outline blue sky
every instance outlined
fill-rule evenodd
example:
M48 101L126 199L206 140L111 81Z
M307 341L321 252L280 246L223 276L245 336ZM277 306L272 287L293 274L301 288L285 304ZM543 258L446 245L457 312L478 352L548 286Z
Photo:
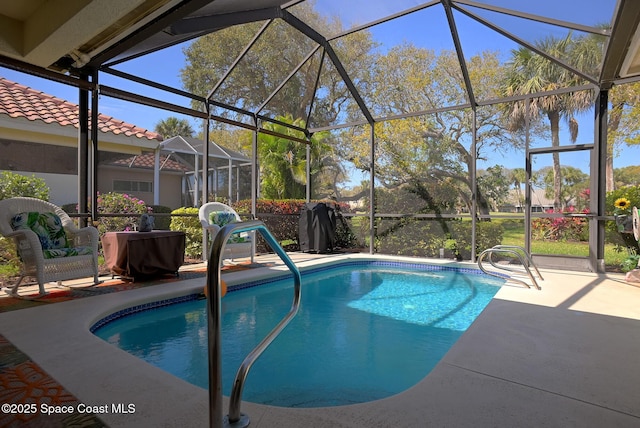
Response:
M390 46L407 41L437 50L453 48L450 32L443 19L444 14L441 5L387 23L371 30L375 38ZM182 88L180 70L184 64L182 50L186 43L120 65L116 68L177 88ZM420 0L398 0L392 3L384 1L378 3L364 0L318 0L317 5L321 10L340 16L344 23L363 23L424 2ZM539 0L535 2L523 2L519 7L528 8L528 13L541 14L550 7L554 8L554 15L558 18L591 25L594 16L603 16L606 21L614 0L579 0L575 1ZM159 121L170 116L184 117L177 114L134 104L103 96L100 100L100 112L131 123L151 131ZM506 56L511 48L516 46L513 42L481 26L467 17L458 20L461 40L466 57L486 49L499 50ZM0 67L0 75L9 79L77 104L78 90L72 87ZM189 100L182 97L151 89L102 73L100 77L100 84L111 86L148 96L158 95L162 100L189 107ZM533 41L545 26L541 24L531 24L527 27L522 25L523 19L510 17L500 23L522 37ZM580 128L578 143L593 143L593 114L589 113L579 118ZM640 157L640 148L625 149L624 155L615 160L616 167L637 164ZM492 163L499 163L509 168L523 167L522 154L515 156L504 155L503 160L491 159ZM562 155L566 162L584 170L584 156L578 154L574 162L571 155ZM484 0L490 4L506 7L513 6L513 0ZM196 131L202 128L201 121L186 117ZM560 139L567 141L566 131ZM494 17L490 12L485 17Z
M390 47L409 40L418 46L427 47L437 50L453 48L450 32L445 22L443 8L438 4L423 11L395 20L372 29L374 37ZM316 0L316 8L326 14L340 17L346 27L370 21L424 3L424 0L347 0ZM180 71L184 63L182 50L188 43L173 47L121 65L116 68L181 89ZM517 7L531 13L544 15L551 7L556 18L592 24L593 16L603 16L608 20L615 0L538 0L534 2L519 2ZM458 27L465 55L469 56L487 49L498 50L507 54L510 48L515 46L512 42L500 35L481 26L456 12L456 19L463 23ZM133 123L144 128L153 129L158 121L174 114L167 112L139 106L102 96L100 100L101 112ZM71 87L6 69L0 68L0 74L6 78L73 102L77 102L77 90ZM519 32L522 37L533 40L542 32L542 24L522 25L523 19L510 17L502 20L500 24ZM144 95L153 95L154 91L102 73L100 83L136 92L144 89ZM161 92L163 100L187 106L189 101L181 97ZM483 0L488 4L504 7L513 7L513 0ZM496 18L490 12L486 17Z
M121 70L180 89L182 85L180 77L180 71L184 63L184 57L182 53L182 44L115 67ZM104 96L99 99L99 108L101 113L120 119L146 129L153 130L159 121L170 116L183 117L174 113L135 104ZM78 90L73 87L30 75L0 67L0 76L73 103L78 103ZM182 105L189 106L189 101L185 98L161 91L157 91L101 72L100 77L100 84L114 87L148 96L159 94L162 100ZM189 117L184 117L189 120L194 128L200 123Z

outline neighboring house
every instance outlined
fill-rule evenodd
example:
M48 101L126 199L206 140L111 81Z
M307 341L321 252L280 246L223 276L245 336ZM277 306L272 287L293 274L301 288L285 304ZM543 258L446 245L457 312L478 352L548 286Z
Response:
M499 212L505 212L524 213L524 203L525 193L523 189L521 192L511 189L507 200L503 205L499 207ZM540 213L545 212L554 208L553 199L547 198L544 189L532 189L531 200L531 212L539 212ZM573 205L575 201L571 200L568 205Z
M221 146L211 141L209 147L209 180L208 187L209 198L225 198L229 201L251 198L251 167L252 163L250 158L241 153ZM203 141L192 137L174 136L160 143L161 153L169 156L190 167L190 171L186 173L183 185L185 206L193 204L198 206L197 200L201 192L200 183L196 180L193 171L201 171L203 159Z
M199 206L201 195L200 180L195 180L195 176L201 176L203 141L189 137L175 136L161 142L158 146L159 153L157 159L155 152L144 152L140 155L126 156L111 154L103 154L99 160L99 174L104 182L113 183L113 191L131 193L149 203L159 200L159 204L174 208L180 206ZM209 149L209 198L225 198L230 201L251 198L251 159L238 152L227 149L211 142ZM154 176L156 167L159 172L159 185L154 187Z
M154 182L155 154L151 152L144 152L139 155L131 155L109 154L102 156L99 162L99 190L110 186L110 191L129 194L143 200L148 204L154 204ZM159 205L167 206L173 209L187 205L184 195L185 193L183 186L185 174L191 172L191 167L173 159L166 155L161 155L159 160L160 166Z
M553 210L554 206L553 200L545 196L545 189L532 189L531 194L531 212L545 212L549 210ZM518 212L524 212L524 206L518 206Z
M55 97L0 77L0 171L6 170L29 176L34 175L44 179L50 189L50 201L58 205L78 202L78 105ZM199 163L193 159L202 153L202 141L191 138L173 137L163 142L162 135L99 113L97 190L101 193L116 192L129 194L143 200L148 204L158 204L174 208L196 204L193 197L199 193L193 178ZM228 196L232 200L250 197L250 158L211 142L210 153L210 193L215 196ZM159 169L159 183L154 183L155 167ZM161 149L157 160L154 152ZM230 181L229 176L230 169L233 173Z
M6 170L30 176L34 175L45 180L50 189L50 201L59 205L77 202L78 194L78 105L55 97L0 77L0 170ZM116 154L123 156L140 155L146 150L154 150L162 139L160 135L106 115L100 114L98 118L99 123L98 142L99 157L105 154ZM104 192L114 191L114 181L98 168L98 191ZM125 179L135 180L137 177L126 175Z

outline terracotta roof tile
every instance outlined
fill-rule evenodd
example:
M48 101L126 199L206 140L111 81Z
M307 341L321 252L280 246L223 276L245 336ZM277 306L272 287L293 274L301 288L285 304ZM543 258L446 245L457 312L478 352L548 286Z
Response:
M142 153L144 154L134 156L124 157L103 163L104 165L108 165L139 168L154 169L155 165L155 155L152 153ZM187 172L191 169L184 164L170 158L167 160L167 155L160 155L160 163L162 170Z
M0 114L5 114L13 118L23 117L31 121L41 120L47 123L57 123L62 126L73 126L78 129L78 105L52 96L4 78L0 77ZM128 135L142 139L163 141L161 135L155 132L147 130L103 114L98 115L99 128L101 132Z

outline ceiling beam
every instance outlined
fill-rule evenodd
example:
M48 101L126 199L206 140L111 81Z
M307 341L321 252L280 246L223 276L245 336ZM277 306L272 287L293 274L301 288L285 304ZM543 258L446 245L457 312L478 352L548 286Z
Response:
M47 67L54 63L61 57L76 49L91 39L97 31L101 31L124 16L141 3L141 0L130 2L123 0L112 2L108 0L99 0L91 2L70 2L62 0L56 0L43 3L24 23L24 56L27 61Z
M177 21L189 15L205 6L214 0L184 0L174 7L168 10L160 16L147 24L138 29L131 34L112 46L104 50L92 58L87 64L87 68L98 68L112 59L132 48L156 34L163 31L168 28Z
M35 76L49 80L79 88L90 90L93 90L96 86L95 84L75 77L50 70L36 65L0 55L0 66L20 72Z
M280 7L271 7L262 9L238 12L204 16L182 19L173 24L169 28L169 33L177 35L206 32L210 32L236 25L259 21L267 20L276 18L280 16Z
M640 65L639 52L639 44L637 38L638 24L640 21L640 2L636 0L620 0L615 16L612 33L604 55L602 71L600 76L601 88L608 89L616 79L628 77L628 73L634 62Z

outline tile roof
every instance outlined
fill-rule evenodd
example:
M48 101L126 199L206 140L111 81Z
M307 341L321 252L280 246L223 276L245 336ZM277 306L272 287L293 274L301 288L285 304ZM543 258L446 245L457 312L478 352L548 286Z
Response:
M140 155L128 156L102 163L102 165L107 165L125 167L150 169L153 170L155 166L155 157L154 153L145 152ZM168 155L160 155L160 165L162 171L171 171L188 172L192 170L182 163L170 158L167 160Z
M79 109L78 105L47 94L9 80L0 76L0 114L5 114L13 118L25 118L31 121L39 120L48 123L57 123L62 126L70 126L79 127L78 113ZM105 133L122 134L128 137L162 141L161 135L100 113L98 119L100 131Z

